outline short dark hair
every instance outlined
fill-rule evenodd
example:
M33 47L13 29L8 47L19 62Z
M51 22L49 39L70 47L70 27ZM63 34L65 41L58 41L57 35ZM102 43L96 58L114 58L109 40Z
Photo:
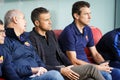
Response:
M42 7L37 7L39 8L35 8L32 12L31 15L31 19L34 25L35 25L34 21L35 23L35 20L39 20L39 15L44 13L48 13L49 12L46 8Z
M3 25L3 21L1 19L0 21L0 25Z
M77 13L79 16L81 12L80 9L83 7L88 7L89 9L90 5L88 2L82 1L78 1L74 3L72 7L72 16L74 19L74 13Z

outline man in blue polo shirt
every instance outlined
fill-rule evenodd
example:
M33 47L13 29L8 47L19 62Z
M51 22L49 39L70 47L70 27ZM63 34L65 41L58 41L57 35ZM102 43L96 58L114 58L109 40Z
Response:
M73 4L72 10L72 14L74 21L65 28L61 34L59 38L59 41L61 48L66 54L72 63L72 64L77 65L81 65L90 64L89 59L88 61L85 51L83 50L87 47L89 48L95 61L98 64L94 65L101 71L103 75L106 79L107 80L109 80L108 73L111 73L113 80L118 80L120 78L119 74L120 76L120 70L118 69L114 69L110 67L109 68L108 62L103 62L105 61L101 55L99 54L94 45L94 42L92 33L90 27L88 25L90 21L91 17L90 4L88 2L82 1L78 1Z
M110 60L110 61L109 65L113 67L119 68L120 70L120 28L113 30L106 33L100 40L96 46L97 49L99 53L103 56L105 60Z
M0 77L3 77L7 80L21 80L18 76L13 67L12 66L11 60L8 54L3 52L3 49L2 51L5 37L5 31L4 26L2 21L0 19Z

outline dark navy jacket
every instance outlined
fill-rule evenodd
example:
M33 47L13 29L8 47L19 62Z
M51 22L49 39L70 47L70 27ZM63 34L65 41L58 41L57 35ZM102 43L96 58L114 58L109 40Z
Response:
M20 80L19 76L17 75L13 67L12 66L11 60L9 56L9 54L5 53L4 53L2 49L3 49L3 45L0 45L0 77L3 77L7 80Z
M99 52L104 58L106 60L110 60L114 61L119 60L120 62L120 28L113 30L105 34L100 40L96 46L96 47Z
M45 66L40 59L36 53L28 38L29 34L28 36L28 33L23 33L20 37L19 39L15 34L14 30L9 28L7 29L6 30L6 34L5 45L4 50L5 52L10 54L11 55L13 60L12 61L14 64L14 66L16 70L20 77L24 78L28 77L32 75L31 67L41 67L39 66L45 67Z

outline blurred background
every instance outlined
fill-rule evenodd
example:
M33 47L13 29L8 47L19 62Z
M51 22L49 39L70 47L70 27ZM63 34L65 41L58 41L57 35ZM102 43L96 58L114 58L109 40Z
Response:
M27 23L27 31L31 31L34 26L32 23L30 16L31 15L31 11L35 8L39 7L43 7L47 8L50 12L51 13L52 27L54 29L64 29L64 27L71 23L73 20L71 13L71 9L73 4L74 3L79 0L0 0L0 19L4 20L4 16L7 11L11 9L18 9L22 11L25 15L25 16ZM102 32L104 34L109 31L115 28L116 28L120 27L120 0L83 0L89 2L91 6L91 12L92 18L90 24L90 26L94 26L99 28Z

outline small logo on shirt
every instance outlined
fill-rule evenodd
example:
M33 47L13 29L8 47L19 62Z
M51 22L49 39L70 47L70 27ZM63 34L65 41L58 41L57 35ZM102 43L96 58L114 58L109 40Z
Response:
M30 43L26 41L24 44L24 45L29 46L30 46Z
M0 56L0 63L3 63L3 56Z

